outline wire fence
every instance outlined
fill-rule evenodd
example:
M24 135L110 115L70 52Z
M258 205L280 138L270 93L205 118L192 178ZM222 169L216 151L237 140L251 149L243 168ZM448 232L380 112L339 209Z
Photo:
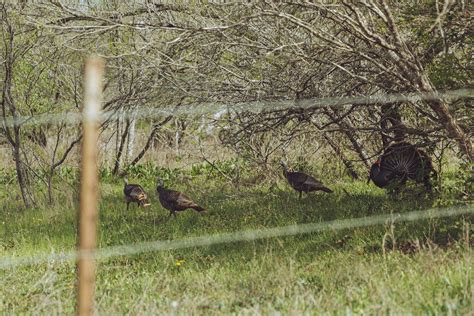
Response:
M198 236L174 240L159 240L95 249L92 247L60 252L46 253L41 253L29 256L12 256L0 258L0 270L15 269L26 266L44 264L59 264L74 261L90 261L91 265L97 260L104 260L116 257L129 256L151 252L164 251L187 248L204 247L226 243L247 242L270 238L275 238L327 231L336 231L399 222L409 222L439 218L474 214L474 204L465 206L400 213L393 213L346 219L338 219L329 221L241 231ZM368 105L377 106L382 104L412 102L435 100L448 100L474 97L474 89L461 89L441 92L424 92L385 94L366 96L360 96L274 101L260 101L228 104L218 103L193 104L171 107L141 107L133 110L123 111L113 110L101 112L65 112L56 114L48 113L33 116L3 117L2 124L4 129L19 126L25 127L52 124L76 125L85 123L121 119L153 119L168 116L193 115L198 116L217 114L246 112L251 113L261 113L271 111L280 111L295 108L300 110L328 107L343 107L347 105ZM93 276L96 272L91 268L88 277L77 275L87 286L83 292L88 295L79 304L78 311L84 310L84 314L92 314L93 307L94 287ZM86 203L81 208L96 208L96 202L95 198ZM95 228L97 217L93 214L88 217L92 223L87 224ZM98 162L96 157L89 163L90 167ZM93 101L100 99L100 90ZM84 232L79 235L84 237ZM88 137L93 141L93 137ZM95 245L95 236L93 240Z
M162 240L104 248L91 252L70 251L66 252L20 257L8 257L0 259L0 269L8 269L28 265L47 263L58 263L76 260L84 256L102 260L113 257L133 255L146 252L208 246L216 244L263 239L318 232L322 231L347 229L382 224L388 221L409 221L454 216L474 213L474 205L451 208L378 215L366 217L270 228L196 237L176 240ZM386 103L413 102L425 100L447 100L474 97L474 89L459 89L450 91L426 93L419 92L413 93L404 93L364 96L323 98L317 98L301 100L273 101L261 101L229 104L213 103L175 107L152 108L148 107L139 108L133 113L126 111L110 111L91 113L72 112L55 114L48 113L29 117L19 117L15 119L8 117L3 120L3 126L12 126L16 125L31 126L50 124L64 124L76 125L88 120L100 120L124 118L149 119L172 115L201 115L226 112L247 112L258 113L268 111L275 111L293 108L303 109L334 106L339 107L347 105L378 105Z
M82 257L91 257L98 260L103 260L123 256L129 256L143 253L181 249L186 248L203 247L226 243L243 242L248 242L262 239L282 237L328 231L335 231L347 229L352 229L389 223L402 222L409 222L470 214L474 214L474 204L461 206L438 209L432 209L402 213L393 213L346 219L341 219L316 223L301 224L278 227L241 231L211 235L207 235L174 240L160 240L101 248L95 251L70 251L58 253L38 254L33 256L13 257L0 258L0 270L17 268L23 266L43 264L58 264L77 260Z
M340 107L348 105L377 105L391 103L411 102L435 100L447 100L463 98L474 98L474 89L459 89L441 92L424 92L385 94L362 96L340 97L316 98L297 100L271 101L261 101L234 103L222 104L224 103L205 103L184 105L173 107L141 107L132 111L115 111L117 110L106 111L97 114L100 121L122 119L154 119L168 116L191 115L205 115L219 113L236 113L243 112L258 113L270 111L278 111L292 108L303 109L329 107ZM67 112L55 114L48 113L25 117L20 117L16 118L8 117L4 119L3 124L6 127L12 127L15 125L28 126L32 126L52 124L58 124L77 125L82 123L83 119L82 113L78 112ZM90 119L97 119L97 116Z

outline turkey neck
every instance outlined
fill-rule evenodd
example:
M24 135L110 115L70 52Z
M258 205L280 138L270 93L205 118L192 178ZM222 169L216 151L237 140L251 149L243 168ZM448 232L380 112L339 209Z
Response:
M166 191L167 190L163 188L165 187L160 186L157 186L157 190L160 194Z
M370 172L370 178L373 178L377 176L380 172L381 171L379 166L377 164L373 164L371 167Z
M374 183L375 184L380 187L384 187L388 185L389 184L388 180L389 181L390 172L384 171L379 168L372 168L371 173L371 178Z

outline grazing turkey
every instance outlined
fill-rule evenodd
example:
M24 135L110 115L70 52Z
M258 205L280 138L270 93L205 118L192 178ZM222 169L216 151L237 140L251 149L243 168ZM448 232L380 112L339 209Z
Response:
M314 191L323 191L328 193L332 193L333 191L322 184L322 183L311 176L301 172L293 172L289 171L285 162L281 161L280 163L283 168L283 173L291 187L295 190L299 192L299 197L301 200L302 192L308 193Z
M430 158L423 150L419 149L407 142L398 142L387 147L382 155L371 167L369 174L368 183L372 180L377 187L384 188L392 184L398 187L404 186L407 180L413 180L418 183L423 182L427 191L431 192L431 186L430 177L436 174Z
M157 186L157 190L159 197L160 202L162 206L170 211L170 216L173 215L176 217L176 212L185 210L190 208L195 210L200 213L205 211L205 209L194 202L187 196L181 192L164 188L163 181L158 177Z
M140 185L136 184L129 184L128 181L127 177L124 177L124 187L123 191L125 196L125 198L127 205L127 211L129 208L129 204L132 203L137 203L138 206L146 207L150 205L147 195L143 188Z

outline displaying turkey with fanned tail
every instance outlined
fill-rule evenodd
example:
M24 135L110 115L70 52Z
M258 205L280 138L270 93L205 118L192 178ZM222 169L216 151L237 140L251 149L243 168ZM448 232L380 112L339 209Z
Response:
M288 171L288 167L284 161L279 162L283 168L283 173L288 182L293 189L299 192L299 197L301 200L302 192L308 193L314 191L322 191L328 193L332 193L333 191L311 176L302 172L296 172Z
M132 203L137 203L138 206L146 207L150 205L150 203L148 199L148 197L145 191L140 185L136 184L129 184L128 181L127 177L124 177L124 187L123 191L125 196L125 198L127 205L127 211L129 208L129 204Z
M177 191L164 188L163 181L158 177L157 184L157 190L159 197L160 202L162 206L166 209L170 211L170 216L173 215L176 217L176 212L181 211L188 209L193 209L200 213L207 211L202 207L197 204L188 197L184 193Z
M378 187L383 188L387 187L391 185L400 187L404 185L407 180L413 180L418 183L423 183L427 191L431 192L431 183L430 178L436 174L430 158L423 150L419 149L407 142L400 142L391 145L386 148L384 152L371 167L369 174L368 183L372 180Z

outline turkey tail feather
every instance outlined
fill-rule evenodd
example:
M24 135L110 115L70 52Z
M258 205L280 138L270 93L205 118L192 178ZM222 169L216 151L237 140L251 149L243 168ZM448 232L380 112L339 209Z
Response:
M148 201L147 196L145 193L141 193L138 197L139 203L144 207L150 206L152 204Z
M333 193L333 190L330 189L326 187L322 187L321 190L328 193Z
M387 173L387 180L394 181L399 181L402 185L409 179L419 182L423 181L429 187L429 179L431 175L435 173L430 157L422 150L407 142L400 142L388 146L381 158L380 165L381 171Z
M406 143L399 143L391 146L387 149L383 156L382 163L382 167L394 173L398 177L404 178L407 177L411 178L415 176L420 166L420 157L416 149L413 145Z
M198 205L194 205L196 206L192 206L193 209L199 212L202 212L207 210L202 207Z
M144 200L140 201L140 202L143 207L147 207L151 205L151 203L146 200Z

